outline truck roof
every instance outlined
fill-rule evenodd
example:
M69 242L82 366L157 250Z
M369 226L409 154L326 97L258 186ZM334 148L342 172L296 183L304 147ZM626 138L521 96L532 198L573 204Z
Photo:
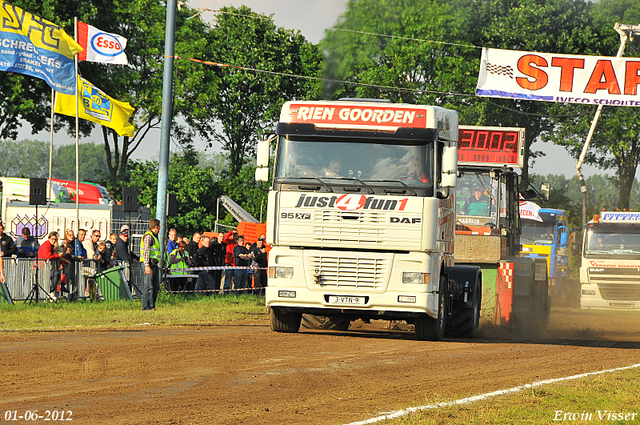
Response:
M600 214L599 222L604 223L640 223L640 212L630 212L608 211L603 211Z
M280 116L280 122L297 124L304 123L314 124L317 128L328 129L394 131L400 128L421 128L436 129L441 137L453 141L458 141L458 117L457 112L436 106L416 105L397 103L378 102L371 100L347 100L343 101L289 101L284 104Z

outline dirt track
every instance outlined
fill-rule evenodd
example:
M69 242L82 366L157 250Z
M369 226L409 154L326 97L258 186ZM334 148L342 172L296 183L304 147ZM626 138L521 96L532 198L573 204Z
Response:
M343 332L305 330L297 334L280 334L271 332L266 322L242 325L178 328L138 327L129 331L18 334L6 333L0 336L0 424L6 411L15 411L21 416L27 410L72 411L73 423L80 424L192 424L338 424L365 419L382 412L423 404L436 393L448 399L511 387L539 380L638 363L640 353L640 313L583 312L578 309L552 313L549 333L539 340L516 339L502 332L485 328L480 338L471 342L456 340L434 343L416 341L412 333L385 329L382 322Z

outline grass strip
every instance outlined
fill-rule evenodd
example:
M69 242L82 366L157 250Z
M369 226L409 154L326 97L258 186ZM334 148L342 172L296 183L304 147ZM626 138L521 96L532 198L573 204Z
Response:
M528 389L515 394L502 396L460 406L453 406L421 411L397 419L377 422L386 425L482 424L557 424L561 423L582 424L595 423L618 424L640 424L640 368L635 368L582 378L572 381L550 384ZM444 402L443 397L433 393L424 404L429 405Z
M145 323L168 326L214 325L237 321L252 322L269 320L263 297L245 294L238 296L229 295L225 296L175 295L161 293L158 298L155 311L141 311L141 300L127 301L95 302L83 301L69 302L61 300L56 303L50 302L28 303L18 302L14 305L0 304L0 331L10 332L126 329Z

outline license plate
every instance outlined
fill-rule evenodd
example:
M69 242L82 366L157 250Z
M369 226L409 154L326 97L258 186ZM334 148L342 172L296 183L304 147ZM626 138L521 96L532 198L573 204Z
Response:
M349 304L364 305L365 303L365 298L363 297L345 296L329 296L329 303L332 304Z

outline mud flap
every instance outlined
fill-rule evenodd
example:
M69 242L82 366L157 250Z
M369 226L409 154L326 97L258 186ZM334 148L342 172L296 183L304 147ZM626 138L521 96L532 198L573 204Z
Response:
M512 308L510 317L507 324L513 332L526 334L537 333L545 329L548 323L550 307L548 296L548 288L547 267L545 259L523 258L515 258L514 263Z
M513 262L505 261L500 261L498 271L496 274L496 310L494 318L494 324L499 325L508 325L511 319L511 315L513 308L513 295L514 273L515 265Z

